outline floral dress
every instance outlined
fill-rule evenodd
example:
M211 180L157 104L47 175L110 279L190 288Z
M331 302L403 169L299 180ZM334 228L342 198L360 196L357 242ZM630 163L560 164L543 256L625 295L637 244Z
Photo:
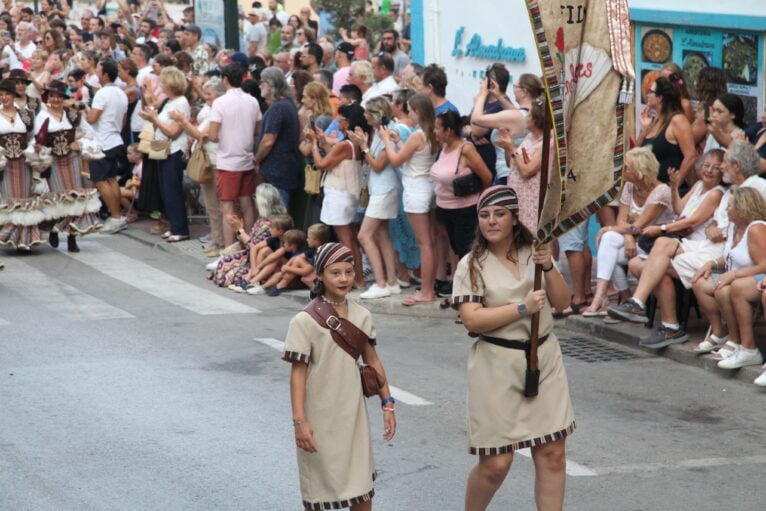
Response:
M251 239L246 248L230 255L226 255L221 258L216 269L210 279L218 286L223 287L227 287L232 284L241 283L241 287L245 287L245 277L250 269L250 251L253 246L261 241L265 240L270 236L269 229L270 223L267 218L261 217L256 221L250 234Z

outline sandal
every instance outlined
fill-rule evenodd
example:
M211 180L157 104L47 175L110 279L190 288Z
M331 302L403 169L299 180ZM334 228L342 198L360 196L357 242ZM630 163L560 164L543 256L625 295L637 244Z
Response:
M169 224L164 222L160 222L151 227L150 232L150 234L155 235L160 235L167 231L169 227Z
M553 319L561 319L567 317L571 315L576 315L580 314L582 309L583 309L588 305L587 300L579 303L571 303L571 305L565 309L561 311L557 311L553 313Z
M724 346L728 340L728 337L724 337L723 343L716 343L712 338L712 332L710 335L706 336L706 338L695 346L693 350L696 353L704 354L718 349Z
M422 298L422 295L414 294L404 299L401 303L405 306L409 306L431 304L437 300L434 298L430 299L426 299Z
M607 314L606 310L609 305L609 301L604 297L594 298L591 304L588 309L583 311L581 315L584 317L595 317L606 316Z

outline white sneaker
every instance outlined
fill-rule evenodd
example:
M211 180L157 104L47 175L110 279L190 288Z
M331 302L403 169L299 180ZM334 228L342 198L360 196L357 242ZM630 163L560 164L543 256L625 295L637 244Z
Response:
M100 231L102 233L109 234L113 234L118 232L122 230L126 227L126 223L123 218L119 219L115 219L110 216L104 223Z
M205 266L206 270L211 271L215 271L222 257L218 257L213 261L209 263Z
M250 287L246 289L246 293L252 295L258 295L265 294L265 290L259 285L255 284Z
M718 363L718 367L722 369L736 369L751 365L759 365L763 364L763 358L760 352L757 348L753 349L748 349L741 346L734 354L726 359L722 360Z
M363 292L358 296L362 299L373 299L386 297L391 296L392 293L388 287L381 287L376 284L372 284L366 291Z
M766 386L766 370L764 370L760 376L755 379L753 383L756 385L761 386ZM764 369L766 369L766 365L765 364Z
M245 293L246 291L245 289L235 284L231 284L228 286L228 289L238 293Z
M400 295L402 291L401 292L401 287L397 284L393 284L395 285L388 285L387 288L391 295Z

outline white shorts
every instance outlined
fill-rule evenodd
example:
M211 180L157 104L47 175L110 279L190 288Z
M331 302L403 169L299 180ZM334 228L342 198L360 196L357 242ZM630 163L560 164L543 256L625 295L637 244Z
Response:
M429 176L420 176L418 177L402 176L403 194L403 204L405 213L419 213L417 214L427 213L434 207L435 199L434 184Z
M712 260L722 257L725 243L713 243L707 239L701 240L691 240L685 239L681 241L681 246L683 253L679 254L672 259L671 263L685 288L692 289L692 284L691 280L698 270L706 263Z
M399 190L395 188L384 194L378 194L370 196L368 205L365 211L365 216L377 219L387 220L397 218L399 207Z
M324 187L324 198L322 204L320 218L321 222L330 226L344 226L352 224L356 215L359 200L346 190L340 190L328 187Z

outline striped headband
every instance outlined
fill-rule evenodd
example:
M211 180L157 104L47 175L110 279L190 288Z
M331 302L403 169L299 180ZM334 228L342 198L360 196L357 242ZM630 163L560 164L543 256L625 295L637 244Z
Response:
M477 204L477 211L488 206L500 206L505 208L512 212L518 212L518 201L516 192L511 188L505 185L496 185L487 189L481 194Z
M319 275L323 272L326 267L337 262L349 262L353 263L353 256L351 251L345 246L339 243L325 243L318 248L315 258L315 263L314 265L316 274Z

